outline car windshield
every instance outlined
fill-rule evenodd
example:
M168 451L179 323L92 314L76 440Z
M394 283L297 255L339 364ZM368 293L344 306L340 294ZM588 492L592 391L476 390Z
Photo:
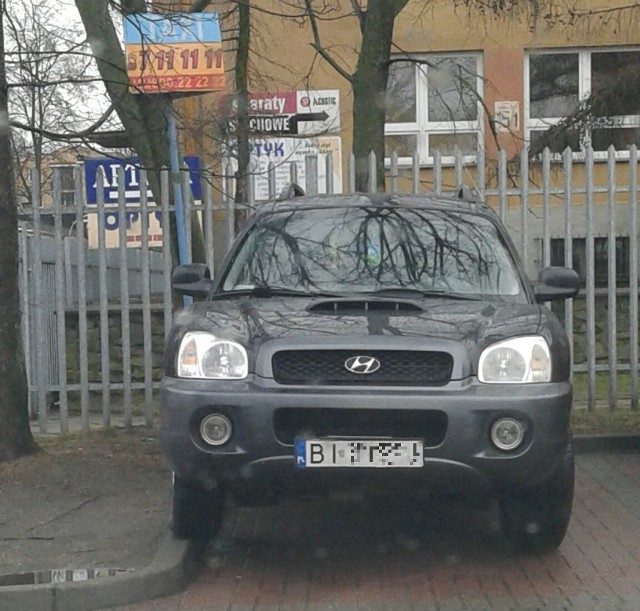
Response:
M250 290L267 287L311 293L356 294L405 292L471 297L516 299L523 294L521 283L511 255L492 221L482 216L439 209L412 209L396 207L344 207L291 210L266 214L251 228L223 280L222 291Z

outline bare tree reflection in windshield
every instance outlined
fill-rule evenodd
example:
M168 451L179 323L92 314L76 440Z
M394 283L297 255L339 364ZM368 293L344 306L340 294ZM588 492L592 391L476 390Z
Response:
M316 293L358 294L408 290L422 293L516 300L524 299L521 285L511 256L493 223L487 218L434 209L411 209L372 206L341 208L311 208L267 214L258 220L248 234L223 283L224 291L240 290L267 287Z

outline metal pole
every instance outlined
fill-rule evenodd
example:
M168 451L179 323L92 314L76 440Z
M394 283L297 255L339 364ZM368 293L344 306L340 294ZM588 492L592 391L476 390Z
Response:
M161 173L161 211L163 239L162 251L164 267L163 272L163 296L164 318L164 326L165 338L168 337L172 324L172 309L173 305L172 300L171 275L171 253L170 242L171 230L169 196L169 176L166 168L162 168Z
M168 139L170 155L170 166L172 177L175 209L176 225L176 230L178 242L178 255L180 264L186 264L188 260L188 256L186 240L184 211L181 186L176 123L171 98L167 96L167 99L164 111L167 122Z
M80 388L82 432L90 432L90 401L89 386L87 316L87 301L86 278L87 274L86 263L86 243L84 235L84 196L82 170L80 166L76 166L74 171L76 218L76 245L77 277L78 321ZM121 175L120 179L124 186L124 179Z
M609 228L607 244L608 264L608 333L609 397L609 409L614 410L617 406L617 369L618 365L617 342L617 283L616 242L616 170L615 149L612 144L608 150L608 175L607 198Z
M564 196L564 235L565 253L564 264L567 267L573 267L573 248L571 218L572 208L573 204L572 199L572 187L573 159L571 149L566 148L563 154ZM574 312L573 300L569 299L565 301L565 328L569 337L571 349L571 379L573 382L575 353L574 346Z
M594 266L595 262L594 247L594 167L593 150L590 146L586 152L585 168L586 180L585 194L586 216L586 267L587 273L586 284L587 306L587 357L588 411L596 409L596 358L595 281Z
M100 325L102 401L102 425L105 430L111 426L111 387L109 319L109 304L108 273L106 239L106 218L104 198L104 189L105 177L104 170L101 166L96 173L96 198L98 222L98 270Z
M629 242L630 258L629 277L630 281L629 288L629 316L630 322L629 331L630 353L630 408L635 411L639 408L638 391L638 273L638 191L637 178L638 150L636 145L632 145L630 149L629 164L629 185L630 223Z
M123 389L123 407L125 428L130 430L133 425L132 418L131 371L131 337L130 314L129 265L127 238L128 221L126 203L123 166L118 166L117 170L118 184L118 208L119 238L118 242L120 275L120 294L122 367Z

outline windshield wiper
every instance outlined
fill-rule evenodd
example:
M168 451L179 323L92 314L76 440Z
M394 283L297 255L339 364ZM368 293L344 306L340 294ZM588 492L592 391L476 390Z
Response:
M265 298L282 296L301 297L335 297L336 295L332 293L318 292L311 292L283 287L265 286L257 286L252 288L234 289L213 294L212 299L236 296L249 296L261 298Z
M451 292L444 290L424 290L401 287L395 288L388 288L362 293L366 295L385 297L412 298L431 298L429 297L457 300L482 301L483 297L479 295L474 295Z

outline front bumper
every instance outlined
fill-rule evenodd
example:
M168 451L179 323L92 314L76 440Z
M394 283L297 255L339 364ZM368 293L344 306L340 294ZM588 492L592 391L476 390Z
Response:
M161 385L161 438L165 454L172 470L185 479L214 478L228 488L240 491L254 490L274 494L369 485L375 490L383 486L386 491L438 494L493 492L536 486L552 475L569 441L569 417L572 399L571 385L567 382L525 385L485 385L472 378L436 389L354 388L283 388L260 378L229 382L178 379L165 377ZM293 443L282 443L274 428L274 414L283 408L341 410L403 410L436 411L444 415L446 425L441 441L424 449L424 469L300 469L295 466ZM514 452L500 452L490 442L490 427L498 417L514 417L526 424L525 442ZM234 433L230 441L219 449L208 446L200 437L199 426L203 417L211 413L223 413L233 422Z

